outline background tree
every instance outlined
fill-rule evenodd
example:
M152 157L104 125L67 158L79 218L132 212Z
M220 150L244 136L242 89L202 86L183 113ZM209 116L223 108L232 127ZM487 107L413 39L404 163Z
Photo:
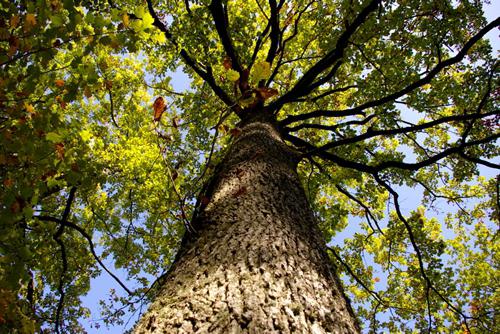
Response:
M156 295L158 285L150 277L161 277L170 268L183 234L196 233L189 219L212 199L203 197L203 186L217 174L216 167L242 130L239 121L258 117L274 123L282 139L301 153L297 169L326 243L346 228L356 233L328 250L365 331L498 332L498 265L499 181L491 172L500 167L493 161L498 155L498 62L484 36L499 26L500 18L486 23L479 1L184 1L98 1L41 0L1 2L0 8L0 171L2 180L0 196L0 330L30 332L40 328L58 332L82 332L78 319L88 315L79 298L88 291L90 280L105 271L129 297L102 296L106 323L120 323L125 310L133 311ZM169 73L180 68L191 78L191 88L180 93L172 90ZM126 287L102 261L111 258L117 268L124 269L137 288ZM398 192L406 186L424 191L422 198L403 206ZM446 202L455 207L438 219L424 208L438 210Z

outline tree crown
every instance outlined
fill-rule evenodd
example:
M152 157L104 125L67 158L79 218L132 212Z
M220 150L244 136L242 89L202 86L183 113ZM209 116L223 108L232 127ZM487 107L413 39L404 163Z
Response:
M239 136L239 122L259 115L274 123L286 141L302 152L302 162L297 166L327 242L347 228L355 232L329 250L366 330L457 332L499 331L495 307L498 258L499 182L490 172L500 167L492 160L498 156L498 63L484 35L498 27L500 18L487 23L479 1L282 0L226 1L117 1L17 0L0 4L0 164L1 168L0 247L2 266L0 273L0 328L16 328L29 333L38 327L73 332L82 330L77 319L89 315L79 298L89 291L91 279L106 271L127 296L113 295L103 304L105 323L120 323L125 309L133 310L153 296L157 280L172 262L180 240L201 200L197 195L233 138ZM183 71L190 79L190 88L175 92L171 80L175 71ZM420 203L403 203L400 191L405 187L420 189ZM105 263L107 258L126 272L135 289L122 282ZM439 213L444 202L451 205Z

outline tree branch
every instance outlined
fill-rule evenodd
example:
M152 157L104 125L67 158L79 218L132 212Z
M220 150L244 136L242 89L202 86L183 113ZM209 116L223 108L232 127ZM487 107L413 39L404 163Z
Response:
M271 14L269 19L269 23L271 28L270 36L271 42L266 59L267 62L271 64L275 58L277 49L278 49L281 32L279 26L279 11L285 0L281 0L279 6L275 0L269 0L270 10Z
M236 71L241 74L243 70L240 63L239 59L233 46L229 35L227 17L227 13L221 1L219 0L212 0L208 7L212 15L216 29L220 38L225 51L231 60L232 64L232 68Z
M57 305L55 323L55 331L59 334L60 332L61 314L64 302L65 294L64 288L65 280L66 273L68 269L68 265L65 245L61 239L62 234L64 233L64 229L67 224L67 220L71 210L71 206L74 200L75 194L77 188L73 186L70 190L69 195L67 199L65 208L63 212L60 225L56 232L53 236L53 238L60 247L62 262L63 262L61 275L59 280L58 291L60 297Z
M327 247L327 248L334 256L344 267L352 278L361 286L375 298L376 300L384 305L387 305L385 301L381 298L379 294L368 287L357 276L347 263L344 261L342 259L332 247Z
M372 119L378 115L372 114L361 120L356 120L348 121L344 123L339 123L332 125L327 125L311 123L302 123L296 126L288 128L286 127L282 130L288 133L295 132L305 128L310 128L323 130L334 131L341 127L351 125L364 125Z
M84 229L77 225L71 222L66 221L63 225L63 221L54 217L49 216L45 216L33 216L36 218L45 221L55 222L61 226L66 226L79 232L87 241L89 245L90 250L94 258L99 264L130 296L133 292L128 288L126 286L123 282L106 267L95 251L94 245L91 237Z
M378 221L373 215L367 205L366 205L360 200L339 185L336 185L337 190L353 201L355 202L362 207L363 207L368 218L368 215L375 222L377 229L383 236L384 234L379 225ZM372 227L370 221L371 220L367 219L368 223L373 231L374 231L373 225Z
M340 88L330 89L318 95L313 97L299 98L293 100L290 102L315 102L320 99L333 94L341 92L344 92L353 88L357 88L359 86L355 85L350 85Z
M216 83L210 68L211 67L207 66L207 71L204 71L197 63L193 58L191 58L185 49L181 49L179 53L184 62L209 85L214 92L227 106L231 107L234 112L239 112L239 108L236 104L222 88ZM154 20L153 25L155 26L163 32L168 40L176 47L178 48L179 46L177 42L171 33L165 25L159 18L155 11L153 6L151 0L147 0L148 10L150 14Z
M397 216L404 225L408 233L409 238L418 260L419 265L419 269L422 277L426 283L426 289L430 289L436 293L439 297L442 300L448 305L453 312L462 317L467 328L468 328L467 320L472 318L465 315L461 310L456 307L433 285L426 272L424 266L424 261L419 247L417 244L415 236L412 228L409 223L403 215L401 211L398 198L399 198L399 194L387 183L384 181L375 173L373 175L376 181L388 191L393 197Z
M349 39L365 21L369 15L371 13L376 10L381 1L379 0L372 0L358 15L351 24L339 37L335 46L335 48L328 53L314 65L306 71L292 89L270 105L270 110L279 109L280 106L295 99L305 95L311 91L310 86L319 74L342 59L345 50L348 44Z
M341 146L358 142L371 138L379 136L391 136L401 134L410 133L430 128L444 123L448 123L454 121L461 121L472 120L486 117L497 114L497 111L481 114L474 113L470 114L455 115L443 117L436 120L408 127L400 128L369 131L357 136L343 139L329 143L319 147L318 150L326 150ZM314 152L309 152L306 154L310 154Z
M308 3L302 10L300 10L296 19L294 22L294 27L293 32L291 35L284 39L282 43L277 52L277 54L280 54L279 59L271 75L266 83L268 87L278 73L279 69L283 64L288 63L282 61L285 53L286 44L291 40L297 36L298 32L298 25L300 20L302 16L307 10L314 2L314 0ZM281 35L283 38L283 31Z
M393 101L398 98L409 93L415 89L431 82L434 77L444 68L459 62L463 60L472 47L491 30L500 25L500 17L488 24L475 35L467 41L459 52L455 56L440 62L422 78L410 84L399 91L395 92L377 100L371 101L350 109L344 110L349 113L360 113L366 109L382 105L389 102ZM327 111L317 111L304 114L289 116L280 122L283 126L294 122L316 117L325 116L333 117ZM271 105L277 108L279 104L283 104L292 101L293 99L301 96L299 93L295 94L294 88Z
M500 134L497 134L477 140L459 144L458 146L454 146L434 155L427 159L416 163L407 163L399 161L395 161L391 160L382 162L377 165L368 165L345 159L327 151L319 150L321 151L316 150L316 147L297 137L287 134L283 134L284 138L300 148L304 148L314 152L314 155L333 162L340 166L357 170L363 172L374 174L389 168L395 168L412 171L415 171L419 169L430 165L453 154L460 153L464 148L485 143L491 142L499 138ZM302 156L307 157L311 154L307 153Z

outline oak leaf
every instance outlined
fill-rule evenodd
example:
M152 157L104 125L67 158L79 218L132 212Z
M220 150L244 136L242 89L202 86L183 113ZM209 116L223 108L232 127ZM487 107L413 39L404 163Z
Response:
M153 105L154 115L154 121L156 121L156 122L160 121L161 117L164 112L166 108L165 102L162 96L156 98Z
M260 99L265 100L271 97L278 95L278 91L276 89L272 88L265 87L261 87L256 89L258 95Z
M226 56L223 61L223 68L224 66L225 70L228 70L232 68L232 62L230 58L231 57Z
M234 137L238 137L242 132L242 129L237 127L233 128L228 132Z
M230 69L227 71L226 78L231 81L236 81L240 78L240 74L236 71L232 69Z
M265 79L269 78L270 74L271 74L270 67L270 63L265 61L261 61L256 63L255 64L252 72L252 76L255 82L258 82Z
M64 144L61 142L55 144L56 155L59 160L63 160L64 156L65 150Z
M172 120L172 126L176 129L177 129L179 125L179 121L178 117L174 117Z
M20 19L19 15L15 15L11 17L10 22L10 27L11 29L15 29L18 25L20 21Z
M27 13L29 14L26 14L25 21L24 29L27 33L28 32L37 24L37 21L35 15L31 13Z

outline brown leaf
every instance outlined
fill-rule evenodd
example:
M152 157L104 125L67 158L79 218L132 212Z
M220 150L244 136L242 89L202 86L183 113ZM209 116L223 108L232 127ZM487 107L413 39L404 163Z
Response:
M85 87L84 92L85 97L88 98L92 97L92 92L90 88L89 87Z
M65 81L61 79L58 79L54 81L55 85L58 87L63 87L65 85Z
M19 40L16 36L12 35L9 38L9 44L11 47L15 47L17 49L19 46Z
M3 183L6 188L10 188L14 183L15 182L11 179L8 178L4 180Z
M65 148L63 143L56 143L55 146L56 154L59 160L63 160L65 151Z
M60 105L62 109L65 109L67 105L67 104L62 98L62 97L58 95L57 97L56 95L56 100Z
M113 84L111 80L105 80L104 83L106 89L110 90L112 88Z
M21 210L21 204L19 200L17 198L16 201L13 202L10 207L10 211L13 213L19 213Z
M242 129L237 127L234 128L230 130L229 129L229 133L234 137L238 137L242 132Z
M224 66L225 70L228 70L232 68L232 62L230 58L231 57L226 56L223 61L223 68Z
M175 116L172 120L172 126L176 129L178 128L179 124L179 119L176 117Z
M265 100L271 97L278 95L278 91L276 89L265 87L261 87L256 89L258 95L260 99Z
M160 121L162 115L166 108L165 102L162 96L156 98L153 105L154 113L154 121L158 122L159 121Z

